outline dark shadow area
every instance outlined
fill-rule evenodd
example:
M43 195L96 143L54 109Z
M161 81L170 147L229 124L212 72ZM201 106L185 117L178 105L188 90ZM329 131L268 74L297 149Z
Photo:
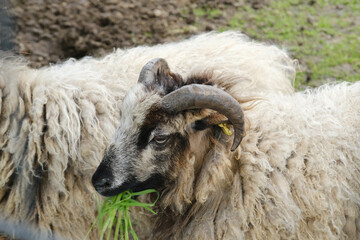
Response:
M14 24L12 16L9 10L11 6L10 7L10 2L6 0L1 0L0 3L0 50L5 51L10 51L14 49L15 45L13 41L14 37Z

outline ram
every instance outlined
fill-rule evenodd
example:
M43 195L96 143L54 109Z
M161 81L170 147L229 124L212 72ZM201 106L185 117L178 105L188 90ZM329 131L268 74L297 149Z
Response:
M0 60L0 216L6 220L20 221L24 224L31 224L50 235L55 234L70 239L83 239L95 217L96 212L95 191L91 184L91 177L99 164L112 136L120 123L120 106L126 92L135 85L140 71L146 62L159 56L167 59L171 67L185 76L193 72L207 72L215 76L227 76L229 86L236 82L239 89L245 89L243 96L251 96L273 92L293 93L291 82L295 74L294 63L285 52L276 47L253 42L243 35L235 32L203 34L181 42L164 44L151 47L144 46L125 50L119 49L100 59L88 57L80 60L72 60L39 69L30 69L17 57L12 57L2 54ZM96 239L96 230L90 238Z
M286 94L271 92L260 96L244 97L242 92L248 92L239 79L229 82L228 76L214 75L208 72L191 75L185 78L171 71L164 59L154 59L143 68L137 84L127 94L122 103L120 125L108 147L101 163L91 179L95 189L104 196L111 196L128 189L136 191L152 188L159 190L158 214L144 220L145 212L134 213L140 227L150 239L360 239L360 82L351 84L326 85L316 90L293 94ZM142 200L151 200L151 195Z

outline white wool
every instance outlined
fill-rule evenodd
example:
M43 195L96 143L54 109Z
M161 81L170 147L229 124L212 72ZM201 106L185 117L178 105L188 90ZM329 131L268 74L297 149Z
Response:
M360 235L360 228L355 226L360 220L360 123L360 83L351 84L344 83L336 85L325 85L318 89L292 95L270 94L255 107L245 113L251 125L241 145L240 166L239 172L242 179L244 206L248 221L254 225L254 229L246 232L259 238L272 236L273 239L284 238L313 239L342 239L346 236L350 239L357 239ZM351 205L353 217L349 217L348 210Z

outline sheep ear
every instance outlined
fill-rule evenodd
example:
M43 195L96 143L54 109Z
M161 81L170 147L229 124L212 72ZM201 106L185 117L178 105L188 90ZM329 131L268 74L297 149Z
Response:
M204 130L210 127L214 126L218 126L225 123L226 124L228 123L228 119L223 115L218 113L213 113L205 118L198 120L193 123L193 128L196 130Z
M180 75L171 72L169 67L167 63L163 58L157 58L150 61L145 65L141 71L139 76L138 83L144 84L149 90L158 90L162 89L166 94L182 86L183 81Z

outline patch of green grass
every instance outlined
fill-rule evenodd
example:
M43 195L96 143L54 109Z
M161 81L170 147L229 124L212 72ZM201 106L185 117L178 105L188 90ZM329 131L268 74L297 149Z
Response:
M350 5L345 5L350 1L334 1L334 5L329 5L324 1L317 1L314 5L304 4L300 1L293 1L277 1L272 3L261 11L256 11L256 15L253 15L249 18L254 21L254 25L262 25L260 32L256 29L250 29L249 34L256 38L265 41L272 40L278 43L288 46L289 50L304 68L305 74L298 74L294 86L298 88L304 85L316 86L328 80L343 80L354 81L360 79L359 67L355 65L360 59L360 51L358 51L359 40L353 37L357 31L357 36L360 36L360 31L352 28L356 17ZM341 12L338 11L336 4L341 4ZM354 32L349 35L348 32Z
M153 37L153 33L149 31L147 31L146 33L145 31L145 36L149 38Z
M307 86L317 86L325 82L332 81L353 81L360 80L360 5L358 1L354 0L310 0L306 1L300 0L276 0L270 1L260 9L253 9L249 3L242 4L228 21L228 27L221 26L218 30L223 31L229 29L233 29L240 30L256 40L272 43L285 47L291 55L299 61L301 68L296 78L295 85L296 89L301 89ZM197 15L202 16L208 13L199 11Z
M194 11L195 16L198 17L206 17L210 19L212 19L218 17L222 15L222 11L218 9L204 8L195 8Z
M134 197L145 194L154 193L157 191L153 189L150 189L139 192L134 193L129 191L126 191L116 196L107 198L104 201L101 207L98 202L98 215L95 221L91 227L88 233L88 235L97 222L100 230L100 235L99 239L102 240L106 234L107 236L107 240L111 239L116 240L120 237L121 240L129 240L130 233L134 240L137 240L138 238L134 230L130 217L130 207L141 207L149 211L154 214L157 214L150 208L155 205L156 201L152 203L142 203L135 200Z

